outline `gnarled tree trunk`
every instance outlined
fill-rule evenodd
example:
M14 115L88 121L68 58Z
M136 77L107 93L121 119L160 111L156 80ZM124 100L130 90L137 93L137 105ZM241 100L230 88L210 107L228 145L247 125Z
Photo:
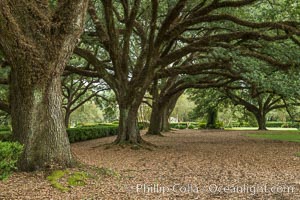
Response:
M70 146L66 132L63 118L61 92L61 81L60 77L64 70L65 65L68 61L83 30L88 0L77 0L69 1L65 0L57 1L56 5L50 6L49 2L45 1L34 1L2 0L0 3L0 47L11 67L10 93L13 134L15 139L24 145L24 150L19 162L19 169L26 171L58 166L65 167L72 165L72 158L70 150Z
M162 127L164 110L165 110L165 106L162 103L158 102L155 101L152 105L152 109L151 113L150 122L149 128L147 134L154 135L161 135L161 131Z
M19 169L29 171L34 170L43 169L57 165L61 167L68 167L72 165L72 158L69 146L69 142L63 120L63 115L61 107L61 91L60 76L58 75L54 77L48 78L43 81L33 85L30 84L30 77L27 79L21 79L19 73L25 73L18 70L12 69L11 76L13 80L11 84L11 104L13 105L11 110L13 133L16 140L24 144L24 151L19 163Z
M116 144L127 143L134 144L138 144L142 142L142 137L141 139L140 133L137 122L138 108L139 107L132 107L132 105L130 106L121 106L119 109L120 113L119 122L119 131L118 136L115 142Z
M183 94L184 90L177 93L171 97L163 111L162 122L161 131L165 132L170 130L171 129L170 126L169 119L173 111L180 96Z
M218 112L216 108L210 108L208 111L207 122L206 127L208 128L215 129L217 124L216 125L217 121L217 114Z
M255 113L255 115L259 128L258 126L258 130L267 130L266 123L266 114L262 112L258 112L260 113Z
M171 112L172 114L173 108L172 111L168 108L170 107L166 107L163 111L163 113L161 123L162 123L161 126L161 130L162 132L166 132L170 130L171 129L170 126L169 120L170 116Z
M151 114L149 130L148 130L147 134L156 135L160 135L162 131L163 132L170 131L169 118L175 106L178 99L184 91L181 91L177 93L171 96L165 95L167 96L162 96L155 100L152 106L152 110Z

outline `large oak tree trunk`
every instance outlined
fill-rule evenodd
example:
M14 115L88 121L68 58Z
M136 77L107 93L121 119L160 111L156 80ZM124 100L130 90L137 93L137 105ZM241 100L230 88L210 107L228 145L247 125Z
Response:
M258 126L258 130L267 130L266 123L266 116L265 114L260 112L260 113L255 114L256 119L259 127Z
M58 75L54 77L40 77L45 79L37 83L38 84L31 85L30 81L31 79L30 75L24 76L24 71L12 69L11 76L14 81L11 82L11 104L13 105L11 110L13 133L16 140L23 144L25 149L19 163L19 169L28 171L46 168L56 166L69 167L72 163L72 158L69 146L69 142L65 128L61 102L61 89L60 76Z
M163 113L161 123L162 123L161 126L161 130L162 132L166 132L170 130L171 129L170 126L169 120L171 112L170 111L168 108L165 108L163 111Z
M218 112L216 108L210 108L208 111L207 122L206 127L209 128L215 129L217 125L216 122L217 124L217 114Z
M171 97L171 98L168 102L166 106L165 106L163 110L162 121L161 131L166 132L170 130L171 129L170 126L169 119L174 109L179 98L183 93L185 91L181 91Z
M164 106L160 105L160 103L156 102L154 102L152 106L151 116L150 119L150 123L149 128L147 134L154 135L161 135L162 124L164 109L165 109Z
M115 142L116 144L127 143L134 144L138 144L142 142L142 137L141 139L140 133L137 122L138 111L138 107L126 106L121 106L119 109L120 113L119 122L119 131L118 136Z
M88 0L75 0L69 1L65 0L57 1L56 5L50 6L49 1L22 1L16 0L4 1L0 0L0 45L1 51L5 56L11 67L10 95L13 132L14 138L18 141L24 144L24 150L19 163L19 169L26 171L58 166L65 167L72 165L72 159L70 147L65 128L62 110L61 93L61 82L60 77L64 70L65 65L68 61L77 43L83 30Z
M169 96L164 96L157 99L155 101L152 106L152 110L151 114L149 130L148 129L148 134L155 135L161 135L161 132L165 132L170 130L169 120L168 120L175 106L178 99L183 92L184 91L181 91L172 96L168 97Z

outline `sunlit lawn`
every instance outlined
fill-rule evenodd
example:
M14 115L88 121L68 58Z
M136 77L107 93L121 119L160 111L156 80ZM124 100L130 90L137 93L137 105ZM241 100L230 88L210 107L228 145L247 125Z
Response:
M235 127L231 128L225 128L225 130L258 130L258 128L256 127ZM296 131L299 129L295 128L266 128L269 130L274 130L278 131L276 130L285 131Z
M300 142L300 131L290 131L284 130L286 131L276 131L264 132L252 134L246 134L246 136L259 138L268 139L284 141L295 142Z

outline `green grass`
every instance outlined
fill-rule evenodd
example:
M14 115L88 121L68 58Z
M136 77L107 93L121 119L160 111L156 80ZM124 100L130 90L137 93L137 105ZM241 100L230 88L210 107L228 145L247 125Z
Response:
M85 180L89 177L88 173L84 172L76 172L72 174L71 174L69 178L68 176L68 182L69 186L82 186L86 185L86 184Z
M258 127L234 127L232 128L225 128L225 130L258 130ZM297 131L297 129L295 128L267 128L268 130L275 131L275 130L278 131Z
M246 134L246 136L259 138L275 140L283 141L296 142L300 142L300 132L298 131L273 131L269 132L265 132L252 134Z
M69 188L63 186L59 181L62 177L64 177L66 173L68 173L67 171L57 170L55 171L53 171L52 174L47 177L47 180L50 181L51 185L55 188L56 188L61 191L64 192L70 191L69 190Z
M49 180L52 186L53 187L63 192L67 192L71 190L69 189L72 187L78 186L82 186L86 185L86 180L91 177L88 173L81 171L83 172L70 172L67 170L55 170L57 171L53 171L47 178L48 182Z

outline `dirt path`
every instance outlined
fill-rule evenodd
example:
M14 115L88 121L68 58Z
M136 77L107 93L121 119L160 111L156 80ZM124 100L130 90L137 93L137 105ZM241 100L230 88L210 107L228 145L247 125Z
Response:
M284 142L250 138L242 135L253 131L238 132L234 131L201 131L182 130L163 134L166 137L152 136L144 136L144 139L159 146L157 148L133 150L128 148L115 147L109 148L106 144L113 141L113 137L72 144L72 149L77 158L82 162L90 166L103 167L101 173L96 173L95 177L89 180L86 186L73 188L70 192L63 193L51 187L45 179L46 174L42 172L32 174L22 173L16 173L5 183L0 183L0 199L300 199L300 158L295 156L295 152L300 152L300 145L296 143ZM90 170L86 166L83 170Z

